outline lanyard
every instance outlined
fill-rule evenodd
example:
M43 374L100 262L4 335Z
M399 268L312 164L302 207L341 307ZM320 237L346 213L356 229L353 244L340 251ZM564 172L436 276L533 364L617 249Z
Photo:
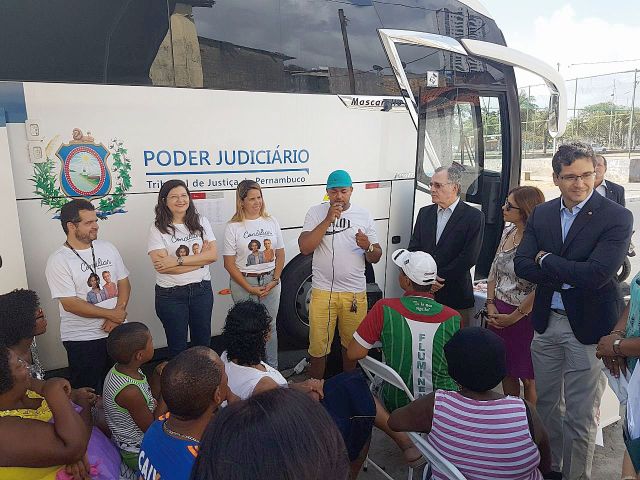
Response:
M72 250L75 255L88 267L93 274L97 275L97 266L95 256L94 248L92 242L91 245L91 250L93 261L93 267L85 261L71 245L66 240L65 245Z

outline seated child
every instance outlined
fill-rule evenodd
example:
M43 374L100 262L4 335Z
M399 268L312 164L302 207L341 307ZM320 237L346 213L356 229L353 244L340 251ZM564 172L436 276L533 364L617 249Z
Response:
M154 372L151 382L154 386L153 390L140 367L153 358L154 349L151 334L144 324L137 322L130 322L119 325L111 331L107 339L107 349L110 356L116 362L106 376L103 391L103 398L106 421L112 433L112 439L119 449L124 464L136 472L138 465L138 455L144 434L155 419L166 412L166 406L160 397L159 386L159 376L164 365L160 363Z
M170 412L150 426L144 436L139 457L139 480L188 480L191 476L192 467L198 454L200 441L204 431L224 401L230 399L224 364L213 350L204 346L196 346L182 352L169 361L162 373L161 391Z

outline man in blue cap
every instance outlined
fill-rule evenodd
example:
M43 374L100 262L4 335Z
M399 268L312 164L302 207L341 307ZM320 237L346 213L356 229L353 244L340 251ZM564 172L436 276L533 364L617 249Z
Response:
M306 255L313 254L311 303L309 308L310 340L309 352L311 359L309 373L312 378L323 378L328 355L337 321L342 347L343 369L347 371L355 368L356 362L348 359L346 351L354 333L367 313L365 269L365 259L371 263L377 263L383 253L378 241L373 218L369 212L363 208L349 203L353 190L351 176L345 170L336 170L329 175L326 188L329 201L312 207L307 213L302 232L298 240L300 251Z

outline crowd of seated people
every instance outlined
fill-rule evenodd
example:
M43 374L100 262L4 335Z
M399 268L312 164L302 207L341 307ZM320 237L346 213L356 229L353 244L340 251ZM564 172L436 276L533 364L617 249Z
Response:
M14 345L31 343L33 336L25 335L24 340L7 347L8 334L0 324L0 437L38 438L37 442L2 442L0 449L0 478L15 479L163 479L236 479L256 477L265 478L356 478L367 453L377 407L361 372L344 372L325 381L314 379L289 384L282 374L264 362L271 321L265 306L249 301L238 303L229 312L225 326L226 350L221 357L207 347L192 347L153 369L149 383L141 367L153 357L153 342L147 326L137 322L128 322L111 330L107 342L109 353L116 361L106 378L102 400L108 437L95 425L97 396L89 389L72 390L67 380L54 378L45 381L33 377L29 362L16 353ZM522 441L529 437L531 447L514 449L528 455L522 460L523 468L532 470L530 476L500 478L542 478L539 473L549 466L544 432L534 410L520 400L491 391L504 378L504 346L499 338L487 330L469 328L455 334L444 349L450 377L461 387L459 393L440 390L393 412L388 426L397 432L412 431L431 432L429 441L454 462L457 458L449 444L442 446L449 426L440 413L466 401L464 410L502 407L518 411ZM44 328L36 326L43 315L34 292L18 291L0 297L0 301L24 302L24 331L32 334ZM472 479L479 460L471 465L457 464ZM496 425L508 428L497 415ZM462 421L468 422L474 416L467 413ZM493 462L494 471L503 471Z

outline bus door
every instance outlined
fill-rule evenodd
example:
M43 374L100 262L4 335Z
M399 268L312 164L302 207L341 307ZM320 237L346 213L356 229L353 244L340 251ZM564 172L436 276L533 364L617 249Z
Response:
M501 207L510 188L519 183L521 162L520 118L518 96L513 67L517 66L540 75L546 83L551 93L549 131L552 138L562 134L566 126L566 92L563 79L552 67L530 56L504 46L478 40L460 39L429 33L399 30L380 29L379 35L409 112L417 131L415 190L413 210L414 220L420 208L431 203L430 182L436 167L458 164L462 170L461 199L482 211L485 217L485 228L482 248L475 270L475 278L486 278L500 238L503 226Z
M485 92L463 88L436 87L420 90L418 114L418 143L416 173L416 188L414 200L414 216L420 208L431 203L430 190L431 177L438 166L458 165L462 172L461 199L482 211L485 217L485 226L482 249L476 267L476 274L480 277L486 277L503 227L501 208L510 180L511 145L508 129L509 122L505 93Z

